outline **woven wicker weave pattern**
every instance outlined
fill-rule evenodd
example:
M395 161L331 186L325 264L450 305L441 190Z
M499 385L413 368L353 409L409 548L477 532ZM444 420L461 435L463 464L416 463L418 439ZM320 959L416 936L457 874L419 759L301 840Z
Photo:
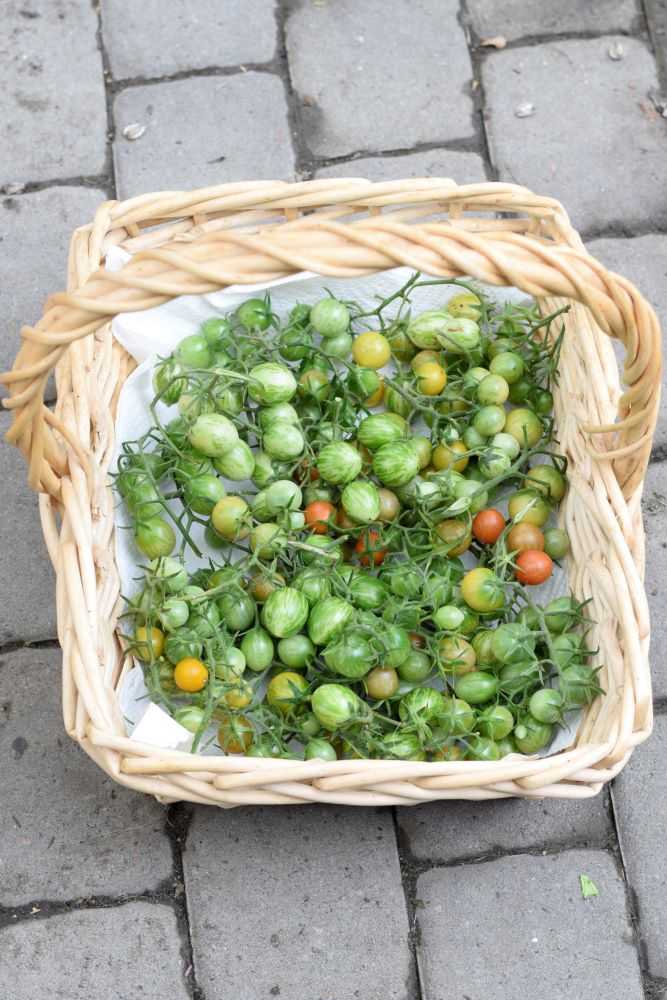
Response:
M40 322L21 331L22 345L12 371L3 375L14 420L7 436L28 458L30 486L39 491L43 530L56 572L59 639L63 648L63 703L66 730L115 780L168 801L183 799L226 806L324 801L360 805L407 804L440 798L583 797L595 794L625 763L634 746L650 734L652 714L648 661L649 621L642 580L644 559L640 496L658 409L661 368L659 327L653 311L629 281L608 272L587 253L559 203L516 186L490 183L460 187L448 179L420 179L377 184L350 179L298 183L266 182L230 184L189 193L167 192L101 205L92 224L76 231L71 244L67 292L51 295ZM589 708L571 749L540 760L513 755L498 762L417 763L393 761L304 762L237 757L199 757L139 744L126 737L114 692L126 668L114 630L121 603L112 543L114 499L106 477L113 449L116 397L134 362L111 337L109 319L121 312L150 308L180 294L204 294L231 284L263 282L306 270L327 276L360 277L401 264L441 278L468 275L493 285L512 285L535 297L547 311L570 302L555 405L559 449L569 458L570 488L560 512L571 539L570 584L577 597L591 597L604 695ZM121 245L135 256L119 273L104 272L101 262L111 245ZM58 397L54 412L43 406L44 389L55 366ZM625 345L624 391L620 385L611 337Z

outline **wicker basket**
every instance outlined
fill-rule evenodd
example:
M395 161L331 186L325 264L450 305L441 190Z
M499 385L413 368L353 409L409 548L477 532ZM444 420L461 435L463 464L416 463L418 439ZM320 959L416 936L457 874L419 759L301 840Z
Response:
M101 205L92 224L76 230L71 244L67 293L52 294L39 323L21 329L22 345L12 372L4 375L14 419L7 437L27 456L30 486L39 492L43 529L56 572L59 639L63 650L63 705L66 730L114 780L167 802L181 800L220 805L332 802L354 805L408 804L447 798L485 799L515 796L579 798L593 795L624 766L634 746L649 736L652 724L648 614L643 584L644 544L640 500L658 408L661 367L660 331L655 314L633 286L589 257L559 202L513 185L488 183L459 187L450 179L419 179L373 184L359 178L298 183L262 182L229 184L188 193L164 192ZM107 475L114 445L114 417L119 391L134 363L110 334L110 319L119 312L151 308L177 295L208 293L231 284L270 281L302 270L351 279L401 265L443 278L467 275L493 285L515 286L535 298L547 312L571 301L555 403L559 447L570 461L570 488L560 512L571 539L570 584L577 597L591 596L605 694L587 709L572 747L542 759L511 755L498 762L291 761L231 756L200 756L162 750L128 739L115 693L126 666L114 629L121 608L118 574L113 559L114 502ZM135 256L116 274L100 269L108 248L119 244ZM55 366L58 401L53 412L42 403L48 378ZM618 338L626 349L623 393L610 338Z

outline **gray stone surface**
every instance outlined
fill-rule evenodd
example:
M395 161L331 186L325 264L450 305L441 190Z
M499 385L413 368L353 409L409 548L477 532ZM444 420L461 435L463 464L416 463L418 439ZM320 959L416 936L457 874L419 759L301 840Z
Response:
M557 998L578 997L594 1000L640 1000L644 997L631 926L627 917L624 887L610 855L592 851L573 851L558 855L539 857L520 855L482 864L430 871L420 877L417 884L419 945L417 945L423 1000L509 1000L553 1000ZM583 900L578 875L586 874L595 882L600 895Z
M105 168L107 121L101 58L96 43L97 20L92 4L69 0L6 0L2 5L2 28L0 35L0 184L100 174Z
M482 157L475 153L446 150L431 150L428 151L389 157L365 157L320 168L316 173L316 178L331 177L361 177L371 180L385 181L409 177L449 177L461 184L483 182L487 180Z
M417 859L448 862L459 859L480 857L498 850L512 850L575 843L582 846L603 846L612 832L603 794L591 799L581 800L526 800L516 799L485 802L441 802L397 810L398 822L409 852Z
M663 715L656 718L654 732L646 744L637 748L629 763L614 782L613 798L624 862L629 882L636 895L638 905L641 933L647 954L649 969L652 975L667 978L667 873L664 862L664 833L667 822L667 780L665 776L665 763L667 759L667 717Z
M0 930L0 945L4 959L0 965L0 994L7 1000L32 1000L48 997L58 1000L185 1000L191 995L185 985L178 930L174 913L167 906L135 902L112 908L72 912L41 919L35 918Z
M482 74L486 103L485 117L491 157L502 179L519 183L562 200L578 231L584 232L612 225L661 227L667 224L667 203L664 197L664 165L667 159L667 123L656 114L647 96L657 85L655 67L651 54L639 40L609 36L600 39L560 41L533 47L503 50L484 60ZM623 60L612 62L607 53L612 42L621 40L625 53ZM516 108L527 102L536 106L531 117L516 118Z
M2 544L0 544L0 577L5 583L0 604L0 644L17 641L56 638L55 603L55 579L41 533L37 500L27 485L27 466L20 452L2 442L0 449L0 475L3 518ZM0 415L0 434L3 439L11 423L10 415L4 411Z
M107 198L103 190L76 187L53 187L42 191L0 198L0 251L3 279L0 285L0 314L2 318L2 335L0 341L0 370L11 367L20 345L19 331L22 325L35 322L40 318L47 295L66 288L67 255L70 238L74 229L92 220L97 206Z
M2 762L2 807L0 814L0 906L20 905L35 899L66 900L92 896L142 892L155 888L172 874L171 848L164 832L165 810L149 797L125 790L111 781L64 732L61 707L61 654L59 650L29 649L4 654L0 662L0 758Z
M114 144L114 158L119 196L125 197L144 192L205 186L231 181L258 179L291 179L295 169L283 86L278 77L265 73L241 72L231 76L211 76L127 89L119 94L114 104L114 116L117 134ZM122 129L133 121L145 124L148 131L138 140L131 142L122 137Z
M664 331L667 331L667 234L651 234L630 239L610 238L591 241L586 248L607 267L632 281L655 309ZM661 448L667 447L667 369L663 373L663 386L658 423L655 436L655 446Z
M539 0L467 0L470 24L479 39L502 35L509 41L530 36L544 36L574 32L591 31L599 34L633 30L639 20L636 3L632 0L561 0L556 3Z
M650 658L654 698L667 698L667 622L665 612L665 581L667 577L667 463L662 462L649 465L644 487L643 508L646 537L646 563L645 584L651 619L651 637Z
M456 4L427 0L394 0L389 7L383 0L337 0L333 3L298 2L292 5L287 24L287 46L292 82L302 101L303 134L309 149L318 156L334 157L357 151L409 148L418 142L442 142L473 135L471 84L472 71Z
M210 1000L228 996L241 1000L279 995L280 1000L304 1000L305 996L326 1000L407 1000L409 971L408 926L391 815L388 810L355 809L341 810L313 806L292 808L244 809L220 815L212 810L197 809L183 858L195 965L199 985Z
M156 77L196 69L231 66L247 62L255 63L272 60L276 45L275 3L271 0L242 0L242 17L240 4L213 0L169 0L167 17L163 0L102 0L103 32L111 70L115 78Z

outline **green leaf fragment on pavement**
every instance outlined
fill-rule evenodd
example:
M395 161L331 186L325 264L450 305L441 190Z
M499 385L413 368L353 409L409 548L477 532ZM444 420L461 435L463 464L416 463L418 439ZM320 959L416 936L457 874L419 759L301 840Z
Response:
M579 878L580 880L581 894L584 899L600 895L597 887L591 878L584 874L581 874Z

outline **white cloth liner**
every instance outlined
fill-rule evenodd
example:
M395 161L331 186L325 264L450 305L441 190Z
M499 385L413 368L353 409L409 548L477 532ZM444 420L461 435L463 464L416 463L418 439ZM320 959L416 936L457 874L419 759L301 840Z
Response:
M282 318L296 302L313 304L329 292L344 300L354 299L368 309L374 307L378 300L396 291L414 273L408 268L398 268L359 280L333 279L305 273L261 285L230 286L227 290L201 296L180 296L147 311L118 314L112 322L112 334L138 362L138 366L126 381L120 393L116 425L116 449L113 470L123 442L137 439L149 430L152 423L149 405L153 397L152 372L157 357L170 354L183 337L196 332L206 318L226 315L248 297L270 290L273 310ZM142 577L139 554L134 546L123 505L119 503L116 508L115 547L123 594L130 597L138 588ZM125 677L118 692L119 704L129 730L133 730L150 705L141 667L137 664ZM186 730L176 733L174 720L158 706L151 706L150 743L163 748L182 748ZM413 311L418 312L439 305L450 296L447 286L431 286L411 293ZM566 574L557 567L547 584L534 590L536 600L542 603L568 592ZM569 715L567 727L560 729L546 753L552 753L570 745L582 713L574 712ZM498 302L526 302L526 295L513 288L498 288L479 285ZM125 251L114 247L108 252L106 265L109 270L119 270L131 258ZM216 552L204 544L202 527L194 526L193 537L205 555L216 559ZM207 737L202 740L202 753L222 753ZM177 410L160 405L159 414L167 423ZM185 557L188 568L193 570L201 563L192 552ZM229 483L231 491L245 485ZM164 717L160 727L158 712Z

